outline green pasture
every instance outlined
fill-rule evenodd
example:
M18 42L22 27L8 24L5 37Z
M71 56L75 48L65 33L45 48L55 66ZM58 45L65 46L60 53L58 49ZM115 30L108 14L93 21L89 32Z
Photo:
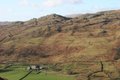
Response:
M37 74L36 70L35 72L34 70L32 73L22 80L75 80L75 77L73 76L67 75L60 72L48 71L41 71L41 73ZM26 70L26 66L13 66L7 69L2 69L1 67L0 72L0 77L7 78L9 80L18 80L27 74L29 72Z

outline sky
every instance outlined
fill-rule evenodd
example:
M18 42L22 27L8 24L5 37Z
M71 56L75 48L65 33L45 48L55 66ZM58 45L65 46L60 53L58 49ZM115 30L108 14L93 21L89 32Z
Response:
M57 14L64 15L62 16L73 14L77 14L92 13L101 11L112 10L120 10L120 0L1 0L0 3L0 21L23 21L28 20L34 18L38 18L42 16L44 16L50 14L56 13Z

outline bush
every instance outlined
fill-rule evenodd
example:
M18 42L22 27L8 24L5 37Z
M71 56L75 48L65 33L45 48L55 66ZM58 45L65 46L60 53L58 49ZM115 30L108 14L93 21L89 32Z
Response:
M73 70L68 70L67 73L69 75L74 75L79 74L77 71Z
M57 26L57 31L60 32L62 31L62 28L59 26Z
M61 72L63 67L57 64L56 64L52 66L52 70L55 71L59 72L60 70Z
M116 60L120 59L120 48L117 48L116 51L116 55L114 56L114 60Z

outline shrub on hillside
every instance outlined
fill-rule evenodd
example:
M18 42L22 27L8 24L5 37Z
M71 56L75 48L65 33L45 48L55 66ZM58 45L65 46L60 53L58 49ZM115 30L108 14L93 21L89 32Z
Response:
M55 64L51 66L51 68L52 70L57 72L62 71L63 68L64 67L58 64Z
M75 75L80 73L74 70L68 69L67 72L68 75Z
M114 58L114 60L116 60L120 59L120 47L116 49L116 54Z
M57 32L61 32L62 31L62 27L61 26L57 26L57 30L56 28Z

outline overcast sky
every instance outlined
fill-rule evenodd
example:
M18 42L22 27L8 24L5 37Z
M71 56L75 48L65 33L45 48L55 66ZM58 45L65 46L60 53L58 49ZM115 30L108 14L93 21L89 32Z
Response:
M21 21L26 20L28 20L32 18L38 18L45 15L54 13L64 15L83 13L91 13L100 11L109 10L116 10L120 9L120 0L1 0L0 3L0 21L12 21L23 20Z

